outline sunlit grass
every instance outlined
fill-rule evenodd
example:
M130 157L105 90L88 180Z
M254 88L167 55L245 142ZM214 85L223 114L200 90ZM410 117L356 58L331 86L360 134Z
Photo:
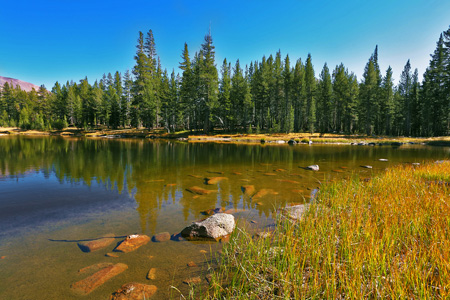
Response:
M301 221L294 223L279 216L275 233L270 238L256 239L244 230L236 230L231 241L224 249L220 266L215 272L208 290L193 298L223 299L448 299L450 295L450 188L448 184L450 169L450 162L432 163L422 166L401 166L391 169L367 182L355 178L323 187Z

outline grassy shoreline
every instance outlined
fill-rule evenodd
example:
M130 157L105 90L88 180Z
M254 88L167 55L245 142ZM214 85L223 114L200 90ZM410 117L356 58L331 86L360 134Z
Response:
M161 129L152 130L144 129L119 129L115 130L111 129L85 130L73 128L68 128L59 131L55 130L48 131L22 130L18 128L11 127L5 128L0 127L0 134L40 136L55 136L101 138L141 138L164 139L177 139L192 142L238 143L267 143L278 144L287 143L291 140L297 143L307 143L309 142L321 144L354 144L363 143L367 144L372 143L376 145L397 144L405 144L409 143L420 144L427 144L439 146L450 146L450 137L432 137L428 138L414 137L371 136L363 135L327 134L313 133L315 134L303 133L288 133L290 134L276 133L246 134L233 133L229 134L220 132L212 134L206 135L201 132L195 132L185 131L173 133L167 133Z
M430 163L419 167L410 165L394 167L366 182L355 176L350 180L323 186L317 196L315 203L311 205L300 221L294 222L280 215L276 229L270 237L256 239L247 230L236 230L230 242L225 246L219 267L213 273L209 288L202 291L192 291L193 299L448 299L450 295L450 200L450 160L437 163Z

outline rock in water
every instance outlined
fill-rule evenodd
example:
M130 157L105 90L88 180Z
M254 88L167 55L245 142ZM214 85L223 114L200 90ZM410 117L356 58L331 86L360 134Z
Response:
M241 189L243 192L245 196L249 196L250 198L255 192L255 186L253 185L245 185L241 187Z
M100 263L96 264L86 267L83 268L78 270L78 272L79 274L95 272L96 271L98 271L107 267L109 267L113 265L113 263L110 263L106 262L104 263Z
M277 195L278 193L271 189L262 189L257 192L257 193L253 195L252 199L255 200L270 194L271 195Z
M199 222L195 222L181 231L182 236L191 240L200 239L214 239L216 240L224 236L231 234L235 227L235 223L234 216L230 214L218 213L204 220Z
M212 177L210 178L205 178L205 180L206 184L211 185L213 185L218 183L224 180L228 180L228 178L226 177Z
M130 235L115 248L114 251L119 252L124 252L124 253L133 251L146 244L150 241L150 237L146 235L141 235L135 234L137 235Z
M225 211L225 209L221 207L217 207L219 208L210 209L203 211L201 211L201 214L206 215L208 216L213 215L217 213L221 213Z
M148 273L147 275L147 279L151 280L155 280L156 278L156 273L157 269L155 268L151 268Z
M92 252L106 247L111 244L114 240L114 234L110 233L111 234L107 234L100 238L84 242L79 242L78 245L80 249L84 252Z
M192 186L194 187L187 188L186 190L194 194L201 195L206 195L216 191L203 189L203 188L196 186Z
M106 267L86 278L71 285L71 289L76 293L82 295L86 295L90 293L95 289L113 277L125 271L128 267L127 264L119 263L114 265Z
M317 165L309 165L311 166L306 167L306 169L314 171L319 171L319 166Z
M361 165L362 168L372 169L372 166L368 165Z
M380 158L379 161L386 162L388 161L388 159Z
M163 233L159 233L153 236L152 241L155 242L162 242L169 241L171 236L169 232L161 232Z
M199 277L192 277L194 278L189 278L184 280L183 283L190 285L194 285L202 283L201 282L201 278Z
M156 285L150 285L133 282L124 285L118 290L111 295L110 300L141 300L148 299L156 293L157 289Z
M292 206L290 207L286 207L281 210L283 214L284 214L288 217L293 220L300 220L308 208L309 206L309 204L301 204L299 205Z

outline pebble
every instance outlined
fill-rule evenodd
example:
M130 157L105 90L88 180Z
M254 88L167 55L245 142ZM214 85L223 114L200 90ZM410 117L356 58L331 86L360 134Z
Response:
M194 284L200 284L201 282L201 278L199 277L192 277L194 278L189 278L184 280L183 283L190 285L192 284L196 285Z
M155 280L156 278L156 273L157 269L156 268L152 268L148 271L147 278L149 280Z
M119 256L117 254L111 253L106 253L105 256L107 257L118 258Z
M197 267L197 264L195 262L191 261L187 263L187 266L190 267Z

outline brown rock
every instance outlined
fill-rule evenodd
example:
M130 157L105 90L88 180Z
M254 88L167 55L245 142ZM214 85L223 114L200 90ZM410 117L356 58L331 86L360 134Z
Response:
M88 241L78 243L79 248L84 252L92 252L106 247L110 245L114 240L114 234L110 233L111 234L107 234L102 237Z
M242 173L240 172L232 172L232 174L237 175L242 175Z
M7 257L5 256L1 256L0 259L5 259Z
M133 251L146 244L150 241L150 237L146 235L140 235L136 234L138 235L130 235L115 248L114 251L119 252L124 252L124 253Z
M153 242L162 242L169 241L171 237L169 232L161 232L163 233L159 233L153 236L152 239Z
M277 172L283 172L288 170L280 168L275 170Z
M272 173L264 173L265 176L275 176L278 174Z
M244 195L251 197L251 196L255 194L255 189L254 185L245 185L241 187L242 192L243 190Z
M126 270L128 267L127 265L120 263L104 268L90 276L86 278L71 285L71 289L76 293L82 295L86 295L90 293L95 289L110 279Z
M254 199L258 199L267 195L275 195L279 194L271 189L262 189L256 193L252 198Z
M178 242L184 241L186 240L182 237L180 233L176 233L178 234L172 234L170 238L170 240Z
M221 207L218 207L218 208L206 210L201 212L201 214L210 216L211 215L218 213L221 213L225 211L225 209Z
M197 264L195 262L191 261L187 263L187 266L190 267L197 267Z
M205 250L200 250L200 253L204 254L209 253Z
M194 194L201 195L206 195L217 191L209 190L207 190L197 186L192 186L194 187L187 188L186 190Z
M291 180L281 179L277 179L277 181L282 182L290 183L295 184L299 184L299 182L297 181Z
M231 208L227 210L223 213L230 214L234 214L242 212L246 211L244 210L246 209Z
M175 186L178 184L174 183L171 183L173 184L167 184L164 186L169 187Z
M147 278L147 279L151 280L155 280L156 278L156 273L157 269L156 268L152 268L148 271Z
M100 263L96 264L86 267L83 268L79 270L78 271L79 274L95 272L105 268L113 265L113 263L106 262L104 263Z
M156 293L157 289L156 285L150 285L133 282L124 285L118 290L111 295L110 300L141 300L148 299Z
M196 178L203 178L201 176L197 175L188 175L188 176Z
M218 183L224 180L228 180L228 178L226 177L210 177L212 178L207 178L205 179L206 183L206 184L211 185L217 184Z
M199 277L192 277L194 278L189 278L183 281L183 283L190 285L192 284L196 285L194 284L200 284L201 282L201 278Z
M111 253L106 253L105 256L107 257L118 258L119 256L117 254Z

